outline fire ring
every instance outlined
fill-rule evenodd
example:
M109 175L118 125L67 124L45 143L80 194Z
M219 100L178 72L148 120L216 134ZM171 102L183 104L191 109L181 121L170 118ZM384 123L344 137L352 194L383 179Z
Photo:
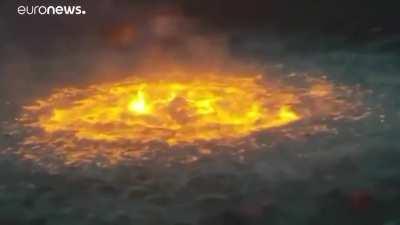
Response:
M131 156L147 148L146 143L157 141L165 143L169 146L210 142L237 140L258 131L288 126L294 122L317 116L340 116L355 105L338 97L336 93L342 93L349 89L335 86L323 79L310 81L307 87L286 86L267 81L260 76L220 76L208 74L191 79L176 78L172 79L135 78L120 82L93 85L86 88L66 88L56 91L48 98L39 100L29 106L24 106L24 114L19 120L20 124L33 130L24 140L20 152L25 158L41 160L43 153L26 150L31 148L51 149L68 164L76 164L91 161L100 155L115 164L126 157L127 153Z

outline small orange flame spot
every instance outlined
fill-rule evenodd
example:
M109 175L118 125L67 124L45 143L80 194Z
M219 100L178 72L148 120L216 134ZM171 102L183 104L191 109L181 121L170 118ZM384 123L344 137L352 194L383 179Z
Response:
M145 114L150 112L149 108L146 102L146 100L143 92L141 91L140 90L134 100L130 102L129 106L129 110L136 113L141 114Z

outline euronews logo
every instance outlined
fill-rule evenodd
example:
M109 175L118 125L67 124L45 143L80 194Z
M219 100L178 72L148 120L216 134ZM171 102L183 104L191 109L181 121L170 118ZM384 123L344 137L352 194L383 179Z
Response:
M24 6L22 5L17 7L17 14L20 15L40 15L44 16L51 15L49 16L56 15L54 16L61 15L85 15L86 11L79 5L68 5L48 6L41 5L31 6Z

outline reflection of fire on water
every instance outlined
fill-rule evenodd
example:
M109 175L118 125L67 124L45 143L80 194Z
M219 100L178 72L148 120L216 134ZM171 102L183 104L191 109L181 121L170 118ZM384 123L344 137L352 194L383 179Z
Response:
M334 86L325 80L311 83L308 88L298 88L269 83L260 77L250 76L226 76L206 75L195 79L135 79L117 83L112 83L93 86L83 89L66 88L58 91L46 99L37 101L34 105L25 107L25 113L20 120L22 124L35 130L25 139L20 151L23 157L39 161L44 157L40 150L30 151L34 145L44 149L52 149L53 153L67 164L79 164L87 162L93 162L95 158L105 158L108 164L114 164L125 159L141 157L144 150L148 149L155 142L168 146L176 146L188 144L197 145L213 142L225 143L243 138L255 132L288 125L293 122L315 117L341 116L351 104L335 97Z

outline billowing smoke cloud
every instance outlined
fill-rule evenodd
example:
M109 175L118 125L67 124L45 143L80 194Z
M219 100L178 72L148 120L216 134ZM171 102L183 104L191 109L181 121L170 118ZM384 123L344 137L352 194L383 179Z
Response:
M184 14L181 7L176 4L155 2L149 3L142 2L134 3L101 0L95 4L82 2L82 6L89 12L84 16L28 16L6 15L7 19L15 19L14 22L1 24L2 30L6 35L2 36L2 45L4 50L1 56L1 82L2 96L17 101L28 100L35 96L42 96L48 94L51 89L67 85L81 85L101 81L116 80L131 75L156 72L162 70L166 72L181 69L201 71L201 69L212 70L223 67L230 68L227 64L230 60L227 45L227 36L221 32L215 33L200 24L198 20ZM7 2L3 4L7 10L12 10L7 14L14 14L16 3Z

